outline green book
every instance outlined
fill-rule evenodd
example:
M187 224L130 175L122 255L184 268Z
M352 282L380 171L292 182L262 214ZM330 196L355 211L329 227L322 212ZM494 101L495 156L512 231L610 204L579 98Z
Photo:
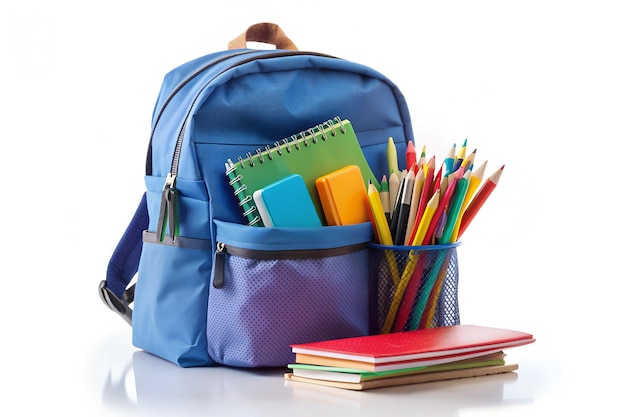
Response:
M361 148L351 122L346 119L336 118L311 127L278 142L262 151L260 149L239 157L235 163L230 159L225 163L226 175L242 209L242 213L249 225L264 226L253 198L254 192L292 174L299 174L304 180L320 219L324 219L324 214L315 183L317 178L349 165L356 165L360 168L366 188L370 180L380 190L380 185L370 167Z
M289 364L288 366L292 371L295 376L307 378L341 382L359 383L365 381L409 375L457 370L491 366L501 366L505 364L503 357L498 357L496 353L496 356L489 358L476 358L473 360L462 361L443 364L386 371L374 372L355 369L316 365L298 364Z

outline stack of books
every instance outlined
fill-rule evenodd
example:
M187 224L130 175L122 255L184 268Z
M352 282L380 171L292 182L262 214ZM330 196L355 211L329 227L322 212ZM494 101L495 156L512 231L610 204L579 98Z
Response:
M331 340L290 345L296 356L296 363L287 365L291 372L284 373L287 380L353 390L364 390L382 387L497 374L516 371L519 365L505 363L505 349L533 343L536 339L530 334L513 330L464 324L460 325Z

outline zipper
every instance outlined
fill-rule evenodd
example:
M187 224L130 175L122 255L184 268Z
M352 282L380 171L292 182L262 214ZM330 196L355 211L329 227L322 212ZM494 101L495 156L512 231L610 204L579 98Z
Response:
M171 240L170 244L174 244L176 233L176 218L175 214L176 210L176 193L175 182L176 178L170 174L166 179L162 194L161 202L157 224L156 236L162 243L166 235L164 232L166 221L169 226L169 235Z
M221 62L234 57L255 52L254 50L245 50L221 56L212 60L196 70L188 76L173 89L163 103L155 119L151 132L149 142L147 159L146 160L146 175L152 175L152 142L155 131L159 121L167 106L177 93L196 77L213 66Z
M319 249L295 250L260 250L243 248L227 245L222 242L217 242L214 257L214 267L213 288L222 288L224 285L224 268L227 255L231 255L249 259L260 260L287 260L310 259L315 259L345 255L369 248L368 247L369 242L366 242L338 247Z
M165 226L164 224L167 212L170 222L169 228L171 233L175 230L174 219L174 213L176 194L176 188L175 184L179 166L180 153L181 153L184 135L188 120L195 105L204 90L218 77L230 70L239 66L256 60L290 56L306 55L337 59L341 59L333 56L321 53L297 51L282 51L280 52L273 52L262 55L258 55L244 59L224 69L207 81L200 89L194 98L188 110L178 135L172 159L171 168L164 186L157 228L162 242L161 233ZM211 66L228 58L240 55L248 54L257 50L248 50L224 56L209 63L188 77L172 91L164 103L156 120L152 131L148 153L146 172L151 172L151 149L152 137L159 119L166 105L177 92L194 77ZM172 243L174 240L174 235L172 234Z
M201 67L197 69L191 74L189 75L172 90L164 102L155 120L154 125L152 129L151 136L151 140L154 133L157 125L165 109L169 103L177 93L196 77L213 66L223 61L234 57L251 53L256 51L252 50L245 50L221 56L207 63Z
M297 51L280 51L257 56L250 57L234 64L226 68L205 83L196 95L189 108L178 135L171 166L170 175L176 177L178 170L179 161L181 149L187 122L196 102L200 97L203 91L218 77L232 69L250 62L257 60L274 58L288 56L292 56L305 55L323 57L328 58L341 59L333 56L321 53Z

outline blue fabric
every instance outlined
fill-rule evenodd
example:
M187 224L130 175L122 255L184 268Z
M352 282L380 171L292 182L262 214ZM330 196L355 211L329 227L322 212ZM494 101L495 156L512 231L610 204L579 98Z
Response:
M224 363L240 366L254 366L283 363L287 356L271 358L257 349L260 341L251 334L249 339L228 336L239 332L254 333L251 327L269 325L261 315L258 323L249 326L241 316L223 317L211 315L221 309L212 304L233 302L243 307L250 292L277 296L271 276L254 284L262 286L253 290L246 277L273 263L227 257L224 289L211 288L216 243L220 239L227 244L250 249L293 250L329 249L372 240L371 224L322 228L304 235L300 230L257 230L243 225L244 219L224 173L224 162L337 116L350 120L373 171L379 178L387 171L386 150L388 137L393 137L399 154L403 154L408 140L412 140L412 126L406 102L398 87L380 73L368 67L345 60L296 51L258 51L245 49L213 53L186 63L168 73L165 77L153 111L152 130L146 164L146 193L144 207L148 217L141 226L154 233L158 227L163 187L174 163L177 167L175 219L179 236L206 240L211 250L185 249L171 245L137 242L139 231L134 227L133 236L124 236L120 246L129 257L128 261L117 255L112 263L126 281L131 272L138 271L133 317L133 344L183 367ZM363 251L338 260L316 259L312 265L305 262L279 262L278 276L291 275L293 283L282 288L279 298L295 297L284 309L307 309L315 292L323 302L330 301L321 317L321 329L314 329L316 316L309 311L299 320L297 315L284 322L291 329L271 329L279 340L304 341L304 336L321 337L360 334L366 331L367 315L365 304L367 274ZM238 357L227 352L236 343L252 345L248 352ZM342 278L332 274L338 263L344 271L354 273L346 283L336 284ZM252 301L261 314L271 300L264 296ZM306 298L297 296L298 282L309 285ZM325 290L332 294L344 293L340 301L323 295ZM176 148L179 136L184 139ZM354 302L342 304L346 299Z
M126 288L137 272L142 248L142 242L141 233L148 228L148 214L146 198L146 194L144 193L130 223L127 228L115 249L110 259L107 270L106 279L107 286L120 300Z

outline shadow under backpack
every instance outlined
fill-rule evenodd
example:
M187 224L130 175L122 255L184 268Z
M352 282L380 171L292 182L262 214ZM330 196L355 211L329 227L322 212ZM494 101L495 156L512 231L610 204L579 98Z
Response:
M229 49L197 58L174 69L165 76L154 110L146 164L146 190L127 228L110 258L106 277L98 289L103 302L132 325L132 345L183 367L223 365L243 367L282 367L296 360L289 344L370 334L370 285L368 277L368 243L374 238L371 223L310 228L277 228L248 226L225 174L225 161L274 144L278 141L336 117L350 120L368 163L378 179L387 172L387 138L392 137L401 156L412 138L411 122L405 98L396 85L379 72L363 65L320 53L299 51L277 25L265 23L252 26L229 44ZM276 49L247 49L245 41L258 41L276 45Z

